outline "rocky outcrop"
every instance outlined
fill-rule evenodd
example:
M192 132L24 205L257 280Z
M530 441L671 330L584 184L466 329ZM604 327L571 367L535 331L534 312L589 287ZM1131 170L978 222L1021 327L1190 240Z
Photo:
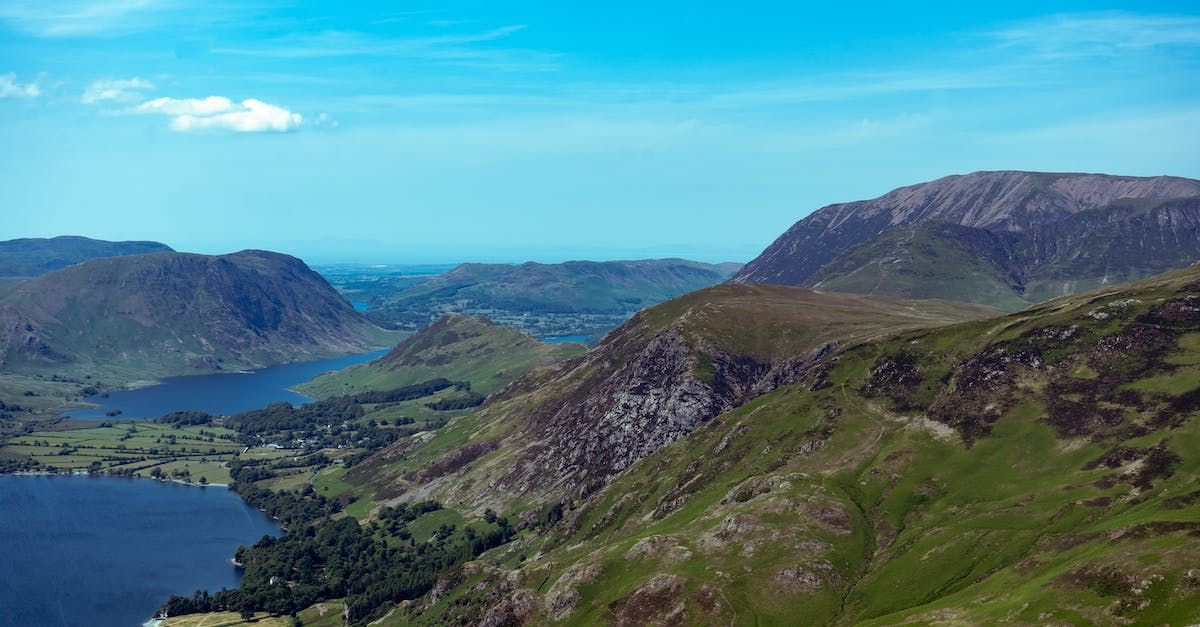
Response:
M631 346L620 339L588 356L577 368L612 369L590 385L572 390L573 394L544 401L530 413L530 430L524 436L538 443L525 449L525 460L503 478L498 487L521 492L550 484L564 487L571 493L606 483L615 475L652 452L691 433L709 419L744 401L748 393L770 366L717 351L695 350L679 331L669 330L654 336L642 346Z

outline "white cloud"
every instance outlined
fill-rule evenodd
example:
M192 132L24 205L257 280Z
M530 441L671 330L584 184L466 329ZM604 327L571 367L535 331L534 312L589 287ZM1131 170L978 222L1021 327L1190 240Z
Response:
M36 82L22 84L18 82L14 73L0 75L0 98L38 97L42 92Z
M249 133L262 132L286 132L297 130L303 122L302 116L287 109L255 99L248 99L236 103L225 97L211 96L203 99L179 99L163 97L144 102L133 109L133 113L166 115L171 116L170 129L181 132L210 131L224 131Z
M232 111L236 105L228 98L216 96L211 96L203 99L190 98L182 99L163 97L143 102L135 108L135 112L179 116L185 115L196 116L209 116Z
M138 98L142 90L151 90L155 88L153 84L138 77L134 77L130 79L104 79L96 80L89 84L82 95L81 100L84 104L92 104L105 101L125 101Z

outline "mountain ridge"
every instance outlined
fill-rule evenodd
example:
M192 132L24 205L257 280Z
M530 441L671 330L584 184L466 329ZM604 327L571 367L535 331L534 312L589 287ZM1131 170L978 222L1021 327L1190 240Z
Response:
M571 261L555 264L528 262L520 264L464 263L443 274L404 288L373 303L370 314L371 319L407 330L415 330L438 319L443 313L454 312L484 316L499 324L513 327L537 337L572 335L597 336L619 325L640 309L700 288L722 282L732 275L738 264L709 264L680 259L656 259L624 261Z
M154 241L107 241L78 236L58 236L51 238L25 238L0 241L0 277L33 277L94 258L98 258L157 252L174 252L169 246Z
M941 222L989 231L1003 237L1010 234L1041 233L1043 237L1056 233L1051 225L1082 224L1107 208L1112 217L1136 218L1140 211L1138 200L1155 199L1161 203L1182 202L1200 195L1200 181L1176 177L1126 177L1110 175L1042 173L1013 171L989 171L948 177L896 189L875 199L826 206L794 224L732 279L736 282L814 285L816 276L858 246L887 235L890 231L930 222ZM1177 250L1174 266L1139 267L1136 254L1123 261L1130 268L1120 279L1135 279L1185 264L1186 250ZM1042 243L1047 246L1070 247L1072 240L1063 232L1063 243ZM1135 252L1152 252L1161 257L1164 251L1145 246ZM899 295L922 297L921 293L904 292ZM1063 271L1068 274L1074 270L1063 263Z
M295 257L264 251L251 250L216 256L171 252L94 259L42 275L13 286L0 297L0 348L5 371L107 373L119 380L146 374L160 376L232 368L237 369L359 351L377 345L386 334L360 315L318 275Z

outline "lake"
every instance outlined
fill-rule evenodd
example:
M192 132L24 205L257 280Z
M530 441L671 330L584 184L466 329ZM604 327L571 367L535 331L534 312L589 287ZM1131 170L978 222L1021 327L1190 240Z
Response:
M566 336L553 336L540 338L544 342L553 344L556 343L564 343L571 342L583 344L587 344L588 336L582 335L570 335Z
M237 546L252 544L266 534L279 535L280 530L268 517L243 503L237 495L224 488L187 486L141 479L79 476L7 476L0 477L0 625L135 627L146 621L171 594L188 595L200 588L212 591L238 586L240 575L230 561Z
M88 397L87 401L99 405L95 408L73 410L63 414L78 419L107 419L107 412L120 410L121 414L111 419L127 420L154 419L173 411L196 410L218 415L226 415L262 407L274 402L285 401L295 404L313 400L286 388L305 382L322 373L341 369L351 365L368 361L387 353L387 348L376 351L330 359L279 365L241 373L233 372L165 378L160 384L134 389L112 391L106 399L98 395Z

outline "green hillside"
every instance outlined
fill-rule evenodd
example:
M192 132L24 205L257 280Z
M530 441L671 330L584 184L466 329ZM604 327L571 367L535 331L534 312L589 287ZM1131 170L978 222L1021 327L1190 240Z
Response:
M486 395L504 387L530 369L583 353L584 347L575 343L546 344L512 329L496 325L482 318L458 314L448 314L437 322L403 341L387 354L369 363L354 366L338 372L325 374L296 388L301 393L320 398L371 390L385 390L410 385L438 377L470 383L472 391Z
M211 256L169 252L93 259L5 287L0 293L0 400L43 417L78 405L85 392L172 376L244 369L362 352L392 343L397 334L378 327L358 313L331 287L297 258L263 251L245 251L227 255Z
M1200 466L1200 370L1200 268L1191 268L1128 287L1061 299L1027 312L864 344L844 352L798 382L757 398L635 464L593 498L566 501L564 518L545 539L530 535L458 580L457 591L414 619L426 624L459 620L473 611L499 611L494 586L507 587L508 611L527 622L739 624L1118 624L1187 624L1200 619L1200 497L1195 489ZM516 555L536 556L518 564Z
M1019 265L1010 260L1013 236L945 223L923 223L914 226L889 230L870 240L845 252L823 267L811 279L809 284L816 289L857 293L946 299L985 304L1008 310L1022 309L1030 304L1023 296L1022 273Z

